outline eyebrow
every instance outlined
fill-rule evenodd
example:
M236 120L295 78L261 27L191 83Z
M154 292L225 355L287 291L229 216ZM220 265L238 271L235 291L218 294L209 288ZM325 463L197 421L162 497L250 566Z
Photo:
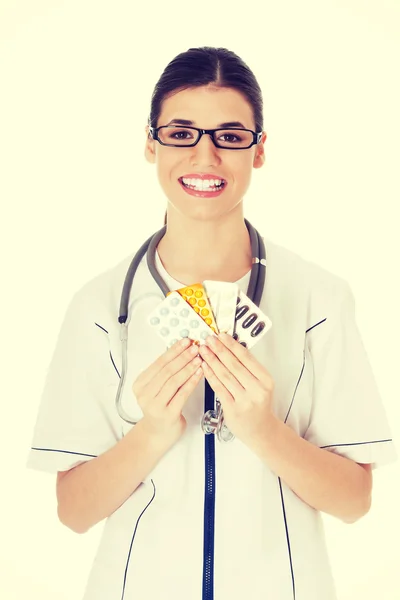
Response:
M241 122L237 121L233 121L229 122L219 123L216 127L217 128L240 127L238 128L248 129ZM190 126L195 126L195 125L194 121L183 119L173 119L166 125L176 124Z

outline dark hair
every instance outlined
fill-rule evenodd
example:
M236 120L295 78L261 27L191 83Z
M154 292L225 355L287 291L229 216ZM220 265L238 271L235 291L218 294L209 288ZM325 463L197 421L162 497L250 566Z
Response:
M192 48L176 56L167 66L164 70L154 89L151 100L151 109L147 124L153 127L157 127L163 101L173 94L186 89L212 84L216 87L235 89L245 97L252 107L256 132L263 130L263 102L261 89L252 71L242 59L233 52L224 48L206 47ZM164 223L166 225L166 213Z

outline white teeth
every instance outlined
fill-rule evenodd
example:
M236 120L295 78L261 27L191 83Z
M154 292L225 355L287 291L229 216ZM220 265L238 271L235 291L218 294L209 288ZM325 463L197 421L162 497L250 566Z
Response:
M181 178L184 184L200 191L205 191L211 188L221 187L223 180L219 179L209 179L205 180L193 178Z
M206 180L198 179L182 178L182 180L185 184L193 186L200 188L206 188L221 185L222 181L221 179L210 179Z

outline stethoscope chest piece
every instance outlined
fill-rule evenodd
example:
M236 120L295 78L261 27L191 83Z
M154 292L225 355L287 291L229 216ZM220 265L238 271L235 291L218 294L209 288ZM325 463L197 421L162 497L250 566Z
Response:
M226 425L224 421L223 412L219 401L217 399L217 410L209 410L205 413L202 418L201 425L202 429L205 434L216 434L220 442L228 442L232 441L235 437Z

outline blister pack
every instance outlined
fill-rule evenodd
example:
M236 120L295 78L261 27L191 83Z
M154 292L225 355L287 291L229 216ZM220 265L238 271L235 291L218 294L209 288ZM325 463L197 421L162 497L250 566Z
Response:
M262 338L272 326L270 319L239 289L236 301L235 328L233 338L246 347L250 348Z
M197 283L190 286L176 290L191 306L192 308L214 332L218 333L218 321L216 322L214 313L210 304L208 294L201 283Z
M183 338L188 337L193 340L199 345L204 343L206 338L210 335L216 335L213 331L177 291L173 291L167 295L161 303L148 317L148 322L156 331L165 342L168 348L172 346L177 341Z
M219 331L233 335L235 322L236 306L239 289L237 283L224 282L209 280L204 280L203 285L211 306L212 311L216 321Z

